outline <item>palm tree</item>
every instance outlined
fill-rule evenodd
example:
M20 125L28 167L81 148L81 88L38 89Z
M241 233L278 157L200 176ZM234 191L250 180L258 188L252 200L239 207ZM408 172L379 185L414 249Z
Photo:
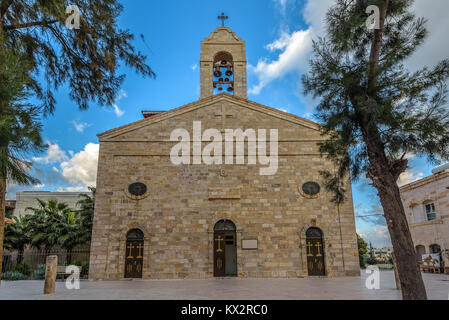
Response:
M83 227L83 218L79 212L74 212L64 211L61 216L60 222L58 226L58 243L62 248L66 250L66 260L67 264L71 264L72 260L72 253L74 248L78 246L82 245L90 241L91 234L91 230Z
M35 184L40 182L29 174L31 164L25 160L30 154L42 152L45 148L41 135L42 126L39 120L41 108L24 103L27 96L27 85L32 88L34 84L29 82L27 60L19 56L12 54L11 50L2 49L0 52L0 265L2 264L3 250L6 187L7 183L14 183L26 185L31 184ZM0 37L0 41L5 40Z
M80 197L81 198L77 203L77 204L80 208L79 212L82 220L83 227L91 231L92 229L93 220L95 204L96 188L94 187L88 187L88 188L91 193L90 195L88 194L81 194ZM90 241L90 237L89 240L87 241Z
M55 246L59 244L59 238L61 231L61 217L65 216L71 212L67 205L64 203L60 203L55 200L49 200L48 202L38 199L39 207L37 208L26 208L34 213L30 217L30 224L31 246L38 249L44 249L46 254Z
M17 251L18 253L16 263L19 264L23 261L23 257L24 251L26 247L31 241L29 233L30 229L29 218L28 216L23 216L19 218L15 216L13 218L16 224L10 224L5 226L4 244L4 248L11 251Z

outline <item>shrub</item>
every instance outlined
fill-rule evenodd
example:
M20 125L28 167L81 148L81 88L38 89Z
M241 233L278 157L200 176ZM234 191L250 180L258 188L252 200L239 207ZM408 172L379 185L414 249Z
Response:
M35 280L41 280L45 279L45 277L46 265L39 265L38 268L33 273L32 279Z
M77 266L82 267L83 263L84 262L80 259L82 258L79 258L77 259L71 264Z
M12 268L12 272L15 272L20 273L29 277L32 273L32 269L30 265L28 263L24 262L17 264Z
M82 267L81 273L83 276L87 276L89 272L89 263L87 262L83 264Z
M2 279L6 281L16 281L27 280L28 278L28 276L19 272L7 272L2 274Z

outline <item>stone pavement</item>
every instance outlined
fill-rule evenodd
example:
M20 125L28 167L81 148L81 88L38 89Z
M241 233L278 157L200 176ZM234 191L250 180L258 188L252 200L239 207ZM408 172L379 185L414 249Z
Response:
M2 282L0 290L0 300L16 299L37 300L81 300L111 299L132 300L144 299L149 300L202 300L206 299L217 300L278 300L282 299L291 300L317 300L321 299L330 300L394 300L401 299L401 294L395 288L393 271L381 272L381 290L366 290L365 283L367 275L363 271L361 277L347 278L318 278L286 279L241 279L237 278L198 280L160 280L106 281L81 281L80 290L66 290L64 282L57 282L55 296L44 296L42 293L44 282L38 281ZM442 275L424 274L429 299L440 300L447 300L449 296L449 275Z

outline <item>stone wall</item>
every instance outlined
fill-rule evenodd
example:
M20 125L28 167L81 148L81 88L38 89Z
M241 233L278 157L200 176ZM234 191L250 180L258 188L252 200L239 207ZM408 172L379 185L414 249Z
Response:
M222 94L100 135L100 147L95 216L91 252L90 279L120 279L124 277L126 233L133 228L139 228L145 233L144 278L160 279L189 278L208 278L213 276L213 227L221 219L233 220L237 227L237 253L238 273L239 277L296 277L307 276L307 265L305 233L310 226L322 228L325 240L325 257L327 276L358 276L360 272L350 183L347 180L348 201L339 208L331 202L331 195L325 191L319 170L333 169L332 164L320 157L317 144L322 139L315 123L237 98ZM179 128L187 129L192 136L192 121L202 121L203 129L279 129L279 169L275 176L260 176L260 165L172 165L169 155L174 143L169 141L172 130ZM301 196L299 188L307 181L319 182L322 189L318 199L309 199ZM147 196L139 200L132 200L127 192L128 184L141 181L148 186ZM258 239L258 250L252 251L242 250L242 239Z

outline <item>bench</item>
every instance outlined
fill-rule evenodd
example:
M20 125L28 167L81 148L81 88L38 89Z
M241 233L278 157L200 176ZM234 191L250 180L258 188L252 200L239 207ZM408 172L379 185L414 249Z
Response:
M439 267L431 266L421 266L421 271L425 273L430 273L439 274L441 273L441 269Z
M66 270L66 266L59 266L58 265L57 270L56 278L58 278L58 276L62 276L62 279L65 280L65 277L70 275L70 273L67 273Z

